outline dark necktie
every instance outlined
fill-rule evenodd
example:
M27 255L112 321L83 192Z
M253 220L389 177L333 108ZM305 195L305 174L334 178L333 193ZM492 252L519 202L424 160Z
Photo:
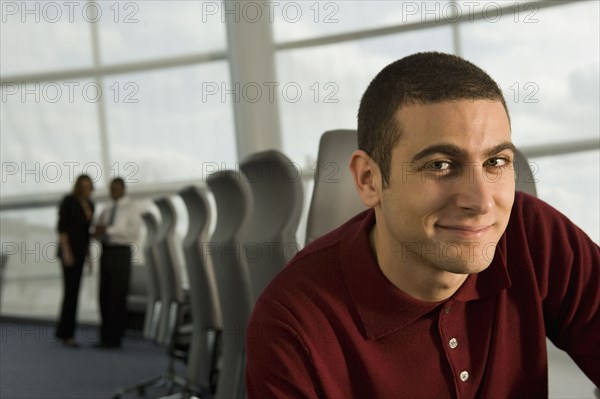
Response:
M117 206L115 202L112 207L110 213L109 219L107 225L109 226L114 224L116 214Z
M115 202L111 208L109 216L109 219L106 225L106 226L110 226L114 224L116 213L117 206ZM101 241L105 244L110 244L110 240L107 234L106 233L101 237Z

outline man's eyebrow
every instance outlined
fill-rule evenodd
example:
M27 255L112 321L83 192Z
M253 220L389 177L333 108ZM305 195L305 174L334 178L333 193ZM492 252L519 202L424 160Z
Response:
M415 154L412 159L412 163L433 154L443 154L456 159L464 159L468 158L469 154L467 151L453 144L444 144L443 143L429 146ZM509 150L516 153L516 148L512 142L503 142L483 152L487 156L491 156L499 153L505 150Z
M490 156L495 155L505 150L509 150L514 153L516 153L516 149L515 145L511 142L503 142L493 147L488 151L487 152L487 156Z
M464 150L457 146L452 144L436 144L425 148L413 156L412 162L415 162L430 155L435 154L442 154L447 155L454 158L468 158L468 153Z

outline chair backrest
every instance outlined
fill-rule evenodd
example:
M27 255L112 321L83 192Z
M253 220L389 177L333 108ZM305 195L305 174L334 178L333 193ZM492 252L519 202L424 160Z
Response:
M190 301L193 329L186 370L188 382L198 387L209 387L216 343L216 333L222 324L221 311L218 295L218 289L212 260L205 251L209 238L209 228L211 220L210 207L205 189L197 186L190 186L183 189L179 193L185 204L188 214L189 227L183 242L183 250L186 262L190 289Z
M222 350L218 380L216 390L216 398L237 398L243 395L244 348L245 330L253 304L251 281L241 246L242 241L241 233L245 228L252 205L251 189L246 180L242 178L239 172L226 170L214 173L207 178L207 183L215 199L217 210L216 228L204 251L212 258L217 283L222 313Z
M177 306L182 300L183 295L181 284L181 278L176 256L175 245L175 236L176 214L173 204L168 198L161 198L154 201L160 211L161 221L158 228L154 253L159 279L160 295L162 303L158 337L158 342L164 345L169 345L173 335L177 316Z
M307 221L306 244L330 231L342 224L353 216L366 209L365 205L361 202L355 188L352 175L348 167L351 155L357 148L357 136L355 130L336 130L324 132L320 140L314 180L314 186Z
M285 265L289 259L295 255L299 248L296 238L296 234L302 210L303 195L302 178L300 172L292 161L279 151L269 150L250 155L240 165L240 169L249 185L252 191L253 205L246 228L243 232L243 255L248 266L252 285L253 303L258 298L266 286Z
M352 175L348 169L351 153L357 149L357 134L355 130L335 130L324 133L320 140L313 192L309 211L307 224L306 243L334 229L365 209L357 194ZM536 188L530 166L522 152L518 150L515 155L516 190L536 196Z
M160 317L161 302L160 297L159 278L153 249L156 244L158 226L158 222L155 216L150 212L144 212L141 216L146 229L146 237L143 248L144 254L147 277L147 303L143 330L143 334L146 339L157 340L157 333Z
M521 151L517 149L515 156L514 163L516 183L516 191L521 191L531 195L537 197L537 192L535 184L534 175L531 169L531 165L528 161L526 157Z

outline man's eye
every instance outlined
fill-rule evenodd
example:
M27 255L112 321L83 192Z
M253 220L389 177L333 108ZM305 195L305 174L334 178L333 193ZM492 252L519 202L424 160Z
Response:
M486 161L486 164L490 166L497 167L501 167L509 165L510 161L510 160L507 159L502 157L494 157L496 158L491 158Z
M442 171L449 170L452 166L450 162L446 161L433 161L424 166L426 170L437 171Z

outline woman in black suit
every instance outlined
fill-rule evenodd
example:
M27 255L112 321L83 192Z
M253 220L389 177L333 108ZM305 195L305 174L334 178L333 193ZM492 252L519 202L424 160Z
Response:
M61 203L59 211L58 231L60 236L58 255L61 259L64 285L64 293L60 317L57 327L56 336L64 341L65 345L69 347L77 347L78 345L74 337L75 330L77 306L80 284L84 263L89 251L90 234L89 230L94 211L94 205L90 198L93 188L92 180L86 175L80 175L76 181L72 193L64 197Z

